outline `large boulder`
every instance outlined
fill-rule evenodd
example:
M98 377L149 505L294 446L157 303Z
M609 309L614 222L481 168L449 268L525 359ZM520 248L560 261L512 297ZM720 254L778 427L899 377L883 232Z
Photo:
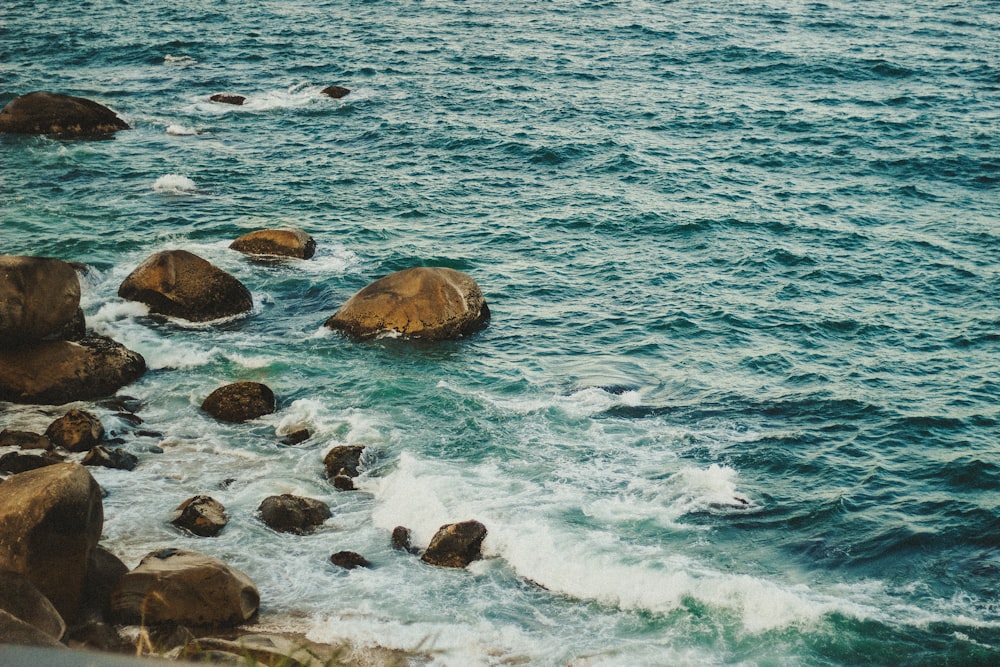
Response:
M79 314L81 290L77 273L70 264L54 258L0 255L0 345L20 345L32 343L57 334L70 325Z
M121 578L112 596L112 613L119 623L152 625L167 623L194 626L233 626L245 622L256 614L260 601L258 589L246 575L218 560L202 554L178 549L163 549L146 555L136 568Z
M64 645L49 634L43 631L5 610L0 609L0 658L3 657L4 645L16 645L66 649Z
M202 402L201 409L218 419L230 422L245 422L275 411L275 398L272 390L264 384L255 382L237 382L217 388Z
M0 485L0 570L10 570L24 575L50 600L63 618L70 622L74 619L80 606L90 554L98 542L103 525L103 510L99 485L82 465L74 463L61 463L15 475Z
M202 537L215 537L228 523L228 519L224 505L208 495L199 495L188 499L176 508L170 520L173 525Z
M438 267L416 267L388 275L367 286L353 296L331 317L325 322L325 326L362 338L386 334L431 340L458 339L484 326L491 314L479 287L471 277L453 269Z
M0 132L20 134L43 134L66 138L106 138L123 129L129 129L128 124L106 107L88 99L50 92L33 92L15 98L0 111Z
M146 304L153 313L198 322L214 320L235 315L249 311L253 306L251 294L239 280L200 257L184 250L173 250L156 253L142 262L120 285L118 294L121 298Z
M81 452L88 451L99 444L104 435L105 431L102 423L97 416L85 410L71 409L61 417L56 419L48 426L45 435L52 443L73 452Z
M66 630L65 622L53 605L37 588L34 584L23 575L12 571L0 571L0 608L55 639L60 641ZM4 637L0 632L0 643Z
M300 229L288 228L290 229L267 229L250 232L234 240L229 247L244 254L267 257L290 257L304 259L309 259L314 255L316 246L314 239Z
M76 342L64 341L46 341L28 347L12 349L0 346L0 400L30 404L57 404L101 398L113 394L120 388L139 378L146 370L145 361L141 355L106 337L94 336Z
M446 567L462 568L481 558L481 545L488 531L483 524L477 521L466 521L458 523L444 525L438 530L421 559L429 564Z
M331 512L327 504L319 500L297 496L290 494L283 494L279 496L271 496L264 499L258 508L260 519L273 530L297 534L304 534L312 531L332 516Z

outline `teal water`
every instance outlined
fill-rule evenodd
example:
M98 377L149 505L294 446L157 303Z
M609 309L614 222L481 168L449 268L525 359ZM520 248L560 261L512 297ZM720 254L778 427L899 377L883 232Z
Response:
M141 428L119 421L111 407L89 405L142 461L134 472L93 470L107 494L104 543L133 566L150 549L178 545L216 555L245 570L261 587L263 623L305 630L313 638L427 649L439 665L988 665L1000 663L1000 14L994 1L650 2L141 2L5 2L0 7L0 104L35 89L87 96L113 108L134 127L105 142L0 136L0 253L49 255L88 264L83 303L89 326L144 354L151 370L122 392L141 401ZM350 295L377 277L418 264L464 270L480 283L494 317L488 328L464 341L433 345L387 339L357 344L320 326ZM237 276L254 294L252 314L211 326L159 320L115 296L121 280L149 253L172 248L189 249ZM465 571L436 570L389 548L392 527L408 525L422 546L442 523L471 518L487 524L486 558ZM200 402L215 386L238 380L263 380L278 394L279 412L249 425L220 425L198 411ZM254 264L226 247L246 230L292 224L313 234L319 250L308 262ZM264 496L288 492L324 499L335 513L321 531L305 537L273 534L252 517ZM166 523L174 506L200 492L224 502L232 522L217 539L183 536ZM337 493L322 477L322 456L333 444L366 444L362 493ZM0 404L3 427L41 429L65 409ZM359 551L376 565L369 571L337 571L326 559L341 548ZM278 446L276 435L305 426L315 435L297 447ZM219 91L247 95L242 108L209 103ZM333 83L353 90L339 101L318 94Z

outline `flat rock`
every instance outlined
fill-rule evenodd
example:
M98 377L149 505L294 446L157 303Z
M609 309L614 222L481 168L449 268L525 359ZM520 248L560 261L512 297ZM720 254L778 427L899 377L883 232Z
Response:
M221 93L217 94L214 94L209 98L211 102L234 105L242 105L246 102L246 97L238 94L230 94Z
M0 447L18 447L22 449L37 449L46 450L51 449L52 445L48 438L43 435L32 432L3 429L0 433Z
M286 229L267 229L250 232L234 240L229 247L244 254L267 257L289 257L303 259L310 259L315 253L316 244L313 238L300 229L294 228Z
M33 92L15 98L0 111L0 132L17 134L52 135L63 138L108 138L118 131L130 128L115 112L96 102L84 98L49 92Z

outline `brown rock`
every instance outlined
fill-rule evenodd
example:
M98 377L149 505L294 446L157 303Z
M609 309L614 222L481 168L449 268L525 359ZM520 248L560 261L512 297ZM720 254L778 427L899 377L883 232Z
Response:
M323 89L321 93L335 99L343 98L351 92L349 89L340 86L332 85Z
M48 598L66 621L72 622L79 608L90 554L97 543L103 526L103 512L100 487L83 466L75 463L62 463L15 475L0 485L0 570L9 570L23 574Z
M12 474L16 474L33 470L57 463L61 462L63 458L53 453L47 452L43 454L25 454L17 452L10 452L0 457L0 472L4 472Z
M243 105L246 100L245 96L234 94L225 94L221 93L213 95L209 98L212 102L235 105Z
M200 495L188 499L177 507L170 521L175 526L187 530L196 535L206 537L216 536L228 523L228 519L224 506L218 501L206 495Z
M37 628L4 610L0 608L0 636L3 644L56 648L66 648L64 645L47 633ZM2 655L2 646L0 646L0 655Z
M62 447L73 452L80 452L87 451L99 444L104 435L104 428L99 418L91 413L83 410L73 409L51 423L47 429L45 435L54 445Z
M391 542L393 549L404 551L414 554L416 550L412 547L412 535L410 529L403 526L398 526L393 529L391 536Z
M371 563L361 555L351 551L341 551L331 555L330 559L333 564L344 569L355 569L359 567L367 568L371 568Z
M0 571L0 608L55 639L60 641L66 629L65 622L53 605L23 574L10 571ZM0 643L4 639L0 633Z
M365 447L360 445L334 446L324 457L324 462L327 478L331 480L338 476L344 476L349 478L358 477L360 460Z
M233 241L229 247L234 250L250 255L288 257L308 259L314 255L316 245L314 239L303 231L299 229L267 229L251 232L240 237Z
M119 448L111 450L103 446L96 446L89 451L82 461L82 464L86 466L94 466L131 471L138 465L138 456Z
M119 130L130 128L110 109L88 99L56 93L34 92L17 97L0 110L0 132L22 134L48 134L66 138L108 138Z
M356 293L330 318L325 322L325 326L361 338L391 333L406 337L430 340L456 339L471 333L484 326L491 314L479 287L471 277L454 269L430 267L416 267L391 274L376 281Z
M202 403L201 409L218 419L231 422L241 422L257 418L263 415L273 413L275 409L275 398L272 390L263 384L255 382L238 382L221 387L212 392Z
M111 607L111 597L120 580L130 569L115 555L102 546L98 545L90 552L83 592L83 603L80 615L89 617L96 620L104 620L110 617Z
M54 258L0 255L0 344L15 345L32 343L57 334L72 323L78 316L81 292L77 274L70 264Z
M183 250L157 252L142 262L121 284L118 293L121 298L146 304L153 313L199 322L213 320L235 315L248 311L252 308L252 298L247 288L234 277L194 254Z
M429 564L446 567L461 568L465 567L472 562L481 558L481 545L487 533L485 526L477 521L466 521L464 522L444 525L438 530L421 559Z
M51 449L52 443L44 436L36 433L24 431L17 431L5 429L0 432L0 447L18 447L22 449L41 449L46 450Z
M320 525L332 515L328 506L320 500L301 497L289 494L284 494L279 496L271 496L262 501L258 509L259 514L263 522L276 531L303 534L310 532Z
M289 446L294 446L306 441L312 436L311 432L307 429L300 429L288 434L280 441L282 445Z
M139 378L147 369L142 356L105 337L93 336L77 342L61 341L46 341L27 347L12 349L0 346L0 399L17 403L40 404L58 404L104 397Z
M155 625L169 623L193 626L233 626L245 622L256 614L260 601L259 592L251 580L243 573L218 560L205 555L178 549L163 549L147 555L134 570L122 577L112 596L112 612L119 623Z

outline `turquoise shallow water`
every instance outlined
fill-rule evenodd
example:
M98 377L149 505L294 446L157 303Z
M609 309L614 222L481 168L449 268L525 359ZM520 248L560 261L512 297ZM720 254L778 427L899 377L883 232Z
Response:
M91 406L142 460L135 472L94 470L107 492L105 543L132 565L151 549L181 545L225 558L251 575L261 588L266 622L307 630L314 638L432 649L434 664L697 665L995 664L1000 661L1000 334L1000 104L1000 17L993 2L278 2L95 2L81 4L5 2L0 6L0 103L36 89L87 96L114 108L134 128L100 143L0 136L0 253L50 255L88 264L83 306L90 326L144 354L151 371L123 392L142 401L143 436L103 406ZM481 285L494 316L489 328L464 341L434 345L388 340L356 344L320 326L354 292L379 276L415 265L445 265L467 272ZM251 289L256 307L247 317L204 327L157 319L115 297L120 282L148 253L170 248L189 249L234 274ZM390 529L407 524L423 546L441 523L469 518L487 524L486 558L466 572L437 571L389 548ZM218 384L245 379L264 381L278 394L280 411L251 425L227 426L200 415L197 405ZM299 225L317 239L317 256L308 262L260 265L226 249L231 239L254 228ZM284 491L322 498L335 516L314 536L272 534L252 517L260 499ZM173 507L200 492L224 502L232 522L216 540L184 537L165 523ZM334 444L368 445L361 494L336 493L322 478L322 455ZM42 429L61 409L3 404L3 427ZM342 548L360 551L376 565L371 571L337 572L325 559ZM315 435L297 447L280 447L275 436L304 425ZM247 95L242 108L211 104L218 91ZM353 90L339 101L318 94L331 83Z

